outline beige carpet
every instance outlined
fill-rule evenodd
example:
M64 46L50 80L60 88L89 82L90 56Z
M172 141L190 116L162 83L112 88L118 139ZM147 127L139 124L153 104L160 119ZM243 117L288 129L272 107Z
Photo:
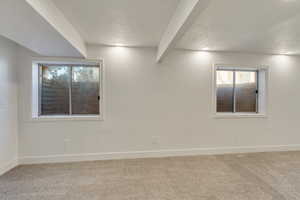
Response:
M281 153L266 153L231 155L217 156L203 156L145 159L88 162L76 163L21 166L0 177L0 200L7 200L300 200L300 152L283 152Z

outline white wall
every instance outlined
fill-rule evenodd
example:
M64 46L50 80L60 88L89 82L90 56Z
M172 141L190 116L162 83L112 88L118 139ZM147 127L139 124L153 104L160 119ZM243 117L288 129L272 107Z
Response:
M18 88L17 81L16 65L17 51L17 44L1 36L0 37L0 175L17 164L18 132L18 115L17 110L18 106L17 101Z
M70 159L81 159L76 155L89 154L90 158L105 158L139 156L202 153L210 153L291 149L300 149L300 137L299 133L300 111L300 83L300 57L225 53L215 53L184 51L174 51L160 64L155 63L156 49L137 48L103 47L89 46L88 51L88 58L103 58L105 63L105 106L105 121L76 121L34 122L30 121L30 104L31 66L30 53L24 50L21 53L20 58L24 61L20 67L20 83L22 88L19 93L21 114L20 125L20 156L24 162L58 161L57 155L72 155ZM267 118L221 119L215 119L212 115L212 63L259 65L262 64L270 66L269 100L268 107L269 113ZM161 152L156 152L160 150L168 150ZM62 160L68 158L63 156Z
M85 46L84 42L72 27L53 6L49 7L47 11L41 10L43 6L36 4L38 2L43 5L50 0L35 1L31 0L31 5L25 0L1 0L0 13L1 13L0 22L0 34L40 54L50 56L66 56L83 57L85 54ZM38 14L42 12L42 16ZM35 8L31 7L32 4Z
M74 48L77 52L78 51L81 56L86 57L86 48L85 43L81 36L80 35L70 22L66 19L64 15L55 5L51 0L46 0L42 1L38 0L26 0L27 3L35 9L35 11L39 13L50 25L54 27L56 31L62 35Z

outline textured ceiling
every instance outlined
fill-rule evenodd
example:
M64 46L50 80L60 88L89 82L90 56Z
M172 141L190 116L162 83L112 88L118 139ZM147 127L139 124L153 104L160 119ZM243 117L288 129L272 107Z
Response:
M42 17L24 0L0 0L0 34L33 51L41 55L46 56L53 56L76 57L82 57L82 55L77 49L73 47L71 43L66 40L60 33Z
M208 8L200 14L188 30L177 44L177 48L197 50L230 51L247 52L291 54L300 54L300 1L296 0L212 0Z
M284 54L300 54L300 0L211 0L210 4L206 10L199 14L183 36L177 43L176 48L196 50L227 51ZM86 43L97 44L135 46L158 46L161 37L175 10L179 0L71 0L52 0L56 5L80 33L84 39Z
M70 0L53 0L57 7L63 12L65 16L80 33L87 43L112 45L121 44L131 46L157 46L164 31L178 3L178 0Z

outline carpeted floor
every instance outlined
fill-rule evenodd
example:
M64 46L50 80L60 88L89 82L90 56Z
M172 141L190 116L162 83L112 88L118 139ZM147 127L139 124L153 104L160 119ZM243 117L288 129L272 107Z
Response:
M122 160L89 162L62 164L56 164L21 166L0 177L0 200L7 200L300 200L300 152L282 152L280 153L265 153L212 156L202 156Z

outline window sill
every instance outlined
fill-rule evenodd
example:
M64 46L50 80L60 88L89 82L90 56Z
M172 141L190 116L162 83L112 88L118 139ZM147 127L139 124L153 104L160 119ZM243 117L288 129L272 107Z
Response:
M267 115L262 113L253 114L251 113L216 113L214 116L214 118L219 119L227 119L244 118L267 118Z
M99 115L74 115L72 116L42 116L32 117L32 121L40 122L45 121L45 122L50 121L48 122L55 121L103 121L103 117Z

